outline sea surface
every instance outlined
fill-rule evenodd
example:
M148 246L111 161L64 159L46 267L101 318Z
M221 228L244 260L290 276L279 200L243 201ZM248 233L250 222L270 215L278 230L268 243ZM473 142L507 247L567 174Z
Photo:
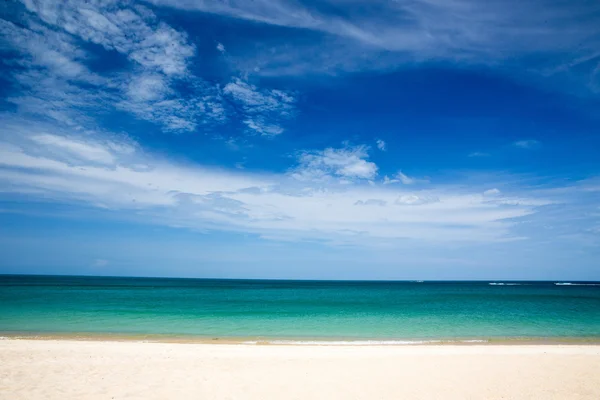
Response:
M186 338L202 340L230 340L246 342L303 343L413 343L447 341L471 342L520 339L561 340L567 339L600 341L600 283L566 282L381 282L229 280L0 275L0 336L45 336L60 335L144 337L151 338Z

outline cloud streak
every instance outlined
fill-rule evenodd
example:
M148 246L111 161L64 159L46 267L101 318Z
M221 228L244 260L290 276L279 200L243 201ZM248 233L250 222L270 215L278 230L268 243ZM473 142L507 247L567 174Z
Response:
M326 72L398 68L418 62L445 61L462 64L494 66L503 63L510 69L519 67L521 61L527 60L530 70L541 79L554 75L560 80L573 80L595 91L600 90L598 67L600 60L600 15L594 2L518 1L446 0L386 1L382 0L343 2L332 0L321 2L257 1L151 0L157 5L221 15L241 20L257 22L277 27L293 28L296 36L306 38L303 32L314 33L312 41L300 40L301 44L290 49L286 44L272 40L265 43L265 51L270 51L270 56L243 54L253 60L238 60L250 72L272 75L302 74L308 72Z
M489 157L490 155L489 153L477 151L475 152L469 153L468 157L473 157L478 158Z
M247 233L273 239L298 241L307 240L341 244L374 245L383 241L414 240L437 242L492 242L510 240L524 237L517 228L557 202L568 204L572 196L558 198L550 193L515 186L505 194L473 185L468 189L459 185L430 185L425 189L409 189L402 186L388 187L380 180L370 184L360 183L376 178L377 165L367 159L367 147L359 146L306 152L299 155L296 165L289 174L252 174L239 170L227 171L195 165L185 165L158 159L134 143L110 136L74 136L42 126L32 125L12 136L5 135L0 146L0 186L3 192L24 196L29 199L95 207L127 220L200 230L213 230ZM569 188L580 196L582 188ZM597 192L587 191L589 197Z
M281 134L284 130L280 125L281 122L292 117L294 113L294 108L295 98L290 94L280 90L260 90L256 86L237 78L225 85L223 89L223 93L230 98L241 112L244 124L251 130L265 136L273 136Z
M539 148L541 145L540 141L530 139L528 140L524 140L514 141L513 145L518 148L530 150Z
M429 179L423 179L411 177L405 174L401 171L398 171L396 175L391 179L387 176L384 177L383 184L401 183L405 185L409 185L429 183Z

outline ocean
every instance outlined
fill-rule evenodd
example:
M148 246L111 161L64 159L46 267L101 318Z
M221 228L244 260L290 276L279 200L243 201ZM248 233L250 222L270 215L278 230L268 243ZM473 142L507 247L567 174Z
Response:
M147 278L0 275L0 336L40 336L125 337L155 339L226 340L253 343L267 342L282 343L363 343L478 342L500 340L587 340L600 341L600 283L565 282L393 282L231 280Z

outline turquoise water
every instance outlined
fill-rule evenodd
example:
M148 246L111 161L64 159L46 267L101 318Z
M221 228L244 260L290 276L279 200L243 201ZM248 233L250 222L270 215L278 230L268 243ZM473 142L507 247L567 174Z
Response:
M552 282L523 282L517 285L491 285L487 282L349 282L261 281L137 278L22 276L0 276L0 333L8 334L100 334L192 336L202 338L287 339L405 340L528 338L600 338L600 285L556 285Z

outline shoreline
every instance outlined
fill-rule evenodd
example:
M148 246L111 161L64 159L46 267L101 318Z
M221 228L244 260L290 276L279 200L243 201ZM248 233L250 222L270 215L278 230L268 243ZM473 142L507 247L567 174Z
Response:
M194 344L223 345L276 346L355 346L360 347L383 346L387 347L394 346L527 346L553 346L557 345L576 346L600 346L600 337L518 337L472 338L390 338L304 337L300 338L280 337L267 338L263 337L211 337L205 336L136 334L75 332L71 333L60 333L4 332L0 331L0 340L64 341L87 342L112 342Z

